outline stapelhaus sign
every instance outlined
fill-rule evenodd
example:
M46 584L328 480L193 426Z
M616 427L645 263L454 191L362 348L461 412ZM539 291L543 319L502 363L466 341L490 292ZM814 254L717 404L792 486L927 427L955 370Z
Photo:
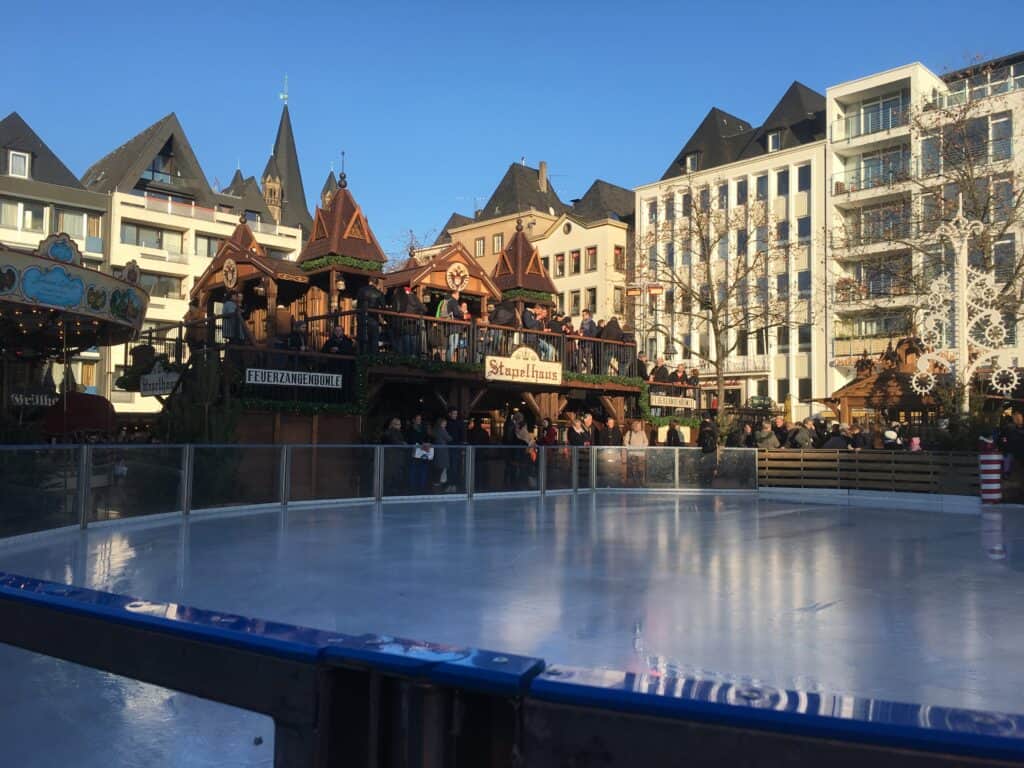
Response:
M504 381L525 384L560 384L562 377L561 363L541 361L535 351L528 347L518 347L509 357L485 356L485 380Z
M255 385L290 386L342 389L342 374L322 373L270 369L248 368L246 372L246 384Z

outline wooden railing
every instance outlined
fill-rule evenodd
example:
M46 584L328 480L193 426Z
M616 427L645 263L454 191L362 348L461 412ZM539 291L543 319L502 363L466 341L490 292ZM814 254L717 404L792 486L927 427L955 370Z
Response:
M976 496L978 492L978 454L963 452L919 452L868 450L861 451L816 449L803 451L786 449L758 452L758 474L760 487L816 488L945 494Z

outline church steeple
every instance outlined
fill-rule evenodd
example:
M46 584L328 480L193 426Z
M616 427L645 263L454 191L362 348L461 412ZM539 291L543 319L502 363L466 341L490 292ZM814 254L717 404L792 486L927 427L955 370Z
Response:
M304 236L308 236L312 226L312 218L309 213L301 175L288 104L284 104L273 151L265 169L262 180L264 193L268 206L275 215L279 224L302 228Z
M332 168L322 188L320 198L320 207L327 208L333 195L338 189L338 183L333 168Z

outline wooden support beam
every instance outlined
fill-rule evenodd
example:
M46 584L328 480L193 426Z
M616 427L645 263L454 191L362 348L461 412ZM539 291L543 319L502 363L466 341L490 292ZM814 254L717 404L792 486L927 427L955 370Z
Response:
M570 400L567 396L559 394L558 396L557 409L557 415L561 415Z
M621 424L624 411L624 398L620 397L611 397L603 395L599 398L602 405L609 415L613 416Z
M466 408L466 416L472 411L487 392L487 388L483 387L475 391L474 394L472 390L468 390L472 393L469 397Z
M532 392L523 392L521 395L522 399L538 421L544 417L540 407Z

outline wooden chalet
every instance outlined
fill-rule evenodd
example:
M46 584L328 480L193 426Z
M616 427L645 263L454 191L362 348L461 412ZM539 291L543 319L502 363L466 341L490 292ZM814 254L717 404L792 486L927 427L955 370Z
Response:
M545 269L538 250L529 240L524 231L522 220L518 219L516 226L516 230L509 243L499 256L492 272L493 283L500 289L504 300L513 299L521 306L538 303L552 306L557 290Z
M490 276L484 271L479 262L459 241L447 246L432 258L418 258L412 254L400 269L385 274L383 281L384 289L390 291L411 289L425 306L430 306L438 295L446 295L457 289L470 305L471 313L478 317L487 313L487 307L500 301L502 293Z

